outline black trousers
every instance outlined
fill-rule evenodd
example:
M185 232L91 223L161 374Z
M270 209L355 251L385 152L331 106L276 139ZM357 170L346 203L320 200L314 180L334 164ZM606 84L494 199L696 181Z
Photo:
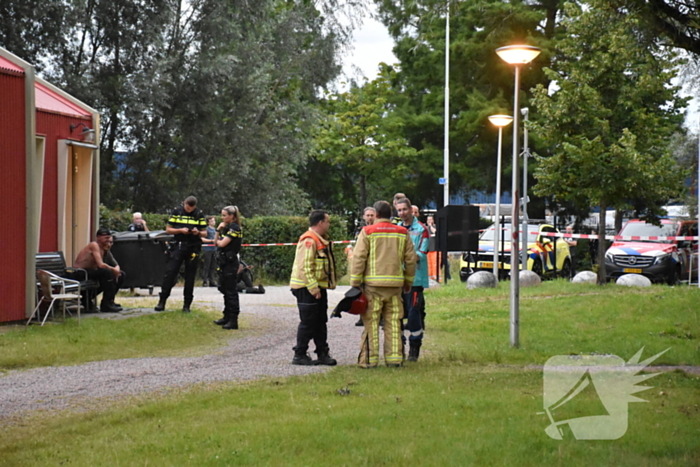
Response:
M87 274L89 280L94 280L99 282L99 288L96 294L103 293L102 303L106 304L110 304L114 303L114 300L117 293L124 281L125 274L122 270L119 276L115 278L111 270L104 268L98 268L96 269L90 269L86 270Z
M219 268L218 290L224 295L224 317L229 319L237 317L240 312L239 296L237 285L237 273L239 264L238 261L229 261Z
M300 321L297 332L297 340L296 345L293 349L296 355L305 355L308 350L310 341L313 340L316 348L315 353L322 354L328 353L327 334L327 323L328 319L327 312L328 307L327 298L327 293L325 289L321 289L321 298L317 299L309 292L307 288L301 289L291 289L296 298L299 310Z
M185 263L185 272L184 276L185 280L183 295L185 305L189 306L192 302L194 285L199 258L199 251L187 246L175 246L169 253L169 259L161 291L161 299L167 299L170 295L172 288L176 284L178 275L183 262Z
M204 258L202 274L203 283L211 286L215 284L217 279L216 277L217 273L216 262L216 251L213 249L205 249L203 253Z

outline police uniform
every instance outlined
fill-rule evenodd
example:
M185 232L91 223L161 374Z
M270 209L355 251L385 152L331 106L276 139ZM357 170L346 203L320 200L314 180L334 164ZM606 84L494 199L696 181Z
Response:
M193 300L193 291L197 267L202 244L200 235L178 233L174 235L173 240L169 242L169 259L160 295L160 301L155 311L162 311L165 307L165 303L170 295L172 288L176 283L179 272L183 262L185 263L185 282L183 294L184 298L183 311L188 311ZM206 230L207 223L201 211L195 207L192 212L187 212L182 205L172 210L168 225L176 229L186 228L190 230L195 228L200 232Z
M226 329L238 329L238 316L240 311L238 290L237 285L237 280L239 264L238 255L241 249L242 237L242 232L240 227L237 223L233 222L223 228L219 235L221 239L230 238L229 243L223 247L217 247L216 257L217 261L219 278L219 290L224 296L224 319L227 323L222 326Z

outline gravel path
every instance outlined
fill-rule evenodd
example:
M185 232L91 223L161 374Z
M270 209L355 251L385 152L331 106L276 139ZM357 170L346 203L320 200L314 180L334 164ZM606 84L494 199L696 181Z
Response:
M228 344L211 354L199 357L142 358L101 361L73 366L40 368L21 371L11 371L0 377L0 420L12 419L32 410L89 407L103 399L181 388L200 383L250 380L263 377L282 377L327 371L330 367L306 367L291 365L298 321L298 315L294 298L287 287L268 287L264 295L240 295L243 325L241 332L246 333L245 337L230 340ZM362 327L355 327L356 318L345 313L343 319L328 319L328 340L332 355L342 366L356 363ZM214 288L196 288L195 293L195 305L223 308L223 296ZM329 293L329 307L331 311L349 287L340 287ZM700 374L700 367L649 367L649 371L670 371L681 369L692 374ZM171 310L181 305L182 288L175 288L168 304ZM113 318L135 316L140 313L123 313ZM130 299L119 299L127 307ZM541 366L529 366L528 369L541 369Z
M61 409L75 406L86 399L123 396L187 386L198 383L251 380L262 377L282 377L327 371L329 367L304 367L289 364L293 355L298 317L294 298L287 287L268 287L263 295L240 295L244 326L252 321L253 330L265 330L243 338L231 339L227 346L217 349L215 353L199 357L139 358L103 361L64 367L51 367L9 372L0 378L0 419L18 415L25 411L41 409ZM352 364L356 362L362 328L355 326L356 318L344 313L342 319L328 319L328 340L332 355L341 364ZM195 293L195 304L223 308L222 295L214 288L196 288ZM333 308L349 287L341 287L329 293L329 310ZM168 304L169 309L180 305L182 288L175 288ZM128 299L120 299L123 305L127 305Z

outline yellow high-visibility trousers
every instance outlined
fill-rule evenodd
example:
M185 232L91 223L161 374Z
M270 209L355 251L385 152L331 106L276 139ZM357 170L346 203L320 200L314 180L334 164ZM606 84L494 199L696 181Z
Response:
M384 321L384 356L386 364L402 364L404 359L404 351L402 339L401 323L400 321L403 316L402 287L379 287L365 286L364 291L368 304L366 312L361 315L364 325L364 329L361 340L360 353L358 357L358 365L367 368L377 367L379 360L379 323L382 316Z

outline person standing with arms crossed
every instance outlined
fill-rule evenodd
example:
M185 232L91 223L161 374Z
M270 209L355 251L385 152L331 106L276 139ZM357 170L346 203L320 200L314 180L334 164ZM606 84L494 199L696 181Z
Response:
M404 353L400 320L403 315L402 299L401 294L410 292L414 280L416 260L413 244L405 227L391 223L391 205L385 201L377 201L374 206L377 213L377 219L373 225L364 227L358 238L351 266L351 287L364 287L364 293L368 302L368 307L362 318L364 323L358 365L363 368L373 368L378 366L379 356L379 319L384 317L384 354L386 365L390 367L399 367L403 365Z
M202 243L200 239L206 235L206 222L204 216L197 207L197 199L193 196L188 196L182 205L173 209L166 228L166 233L174 235L173 240L169 242L169 259L161 290L159 302L154 309L159 312L164 310L172 289L176 282L181 265L185 262L185 282L183 294L184 300L182 311L188 313L193 299L194 282Z
M218 266L219 278L219 290L224 296L224 305L223 318L214 321L216 325L221 325L222 329L231 330L238 329L238 317L240 310L237 280L239 265L238 255L241 249L242 233L240 226L240 212L236 206L226 206L221 212L223 221L218 225L214 242L217 248L216 257Z
M327 341L327 289L334 289L336 285L335 261L332 250L332 244L327 235L330 225L329 215L323 210L314 210L309 217L309 229L299 238L290 281L291 292L297 299L300 319L292 364L299 365L336 365L337 361L330 356ZM307 354L309 343L313 339L318 359L313 361Z
M423 290L429 287L427 256L428 251L429 235L427 227L416 219L409 199L405 198L398 201L397 206L398 214L402 221L400 225L407 229L416 253L416 274L410 292L403 295L405 315L407 319L407 328L409 332L409 352L408 361L417 361L419 357L424 331L425 304Z

